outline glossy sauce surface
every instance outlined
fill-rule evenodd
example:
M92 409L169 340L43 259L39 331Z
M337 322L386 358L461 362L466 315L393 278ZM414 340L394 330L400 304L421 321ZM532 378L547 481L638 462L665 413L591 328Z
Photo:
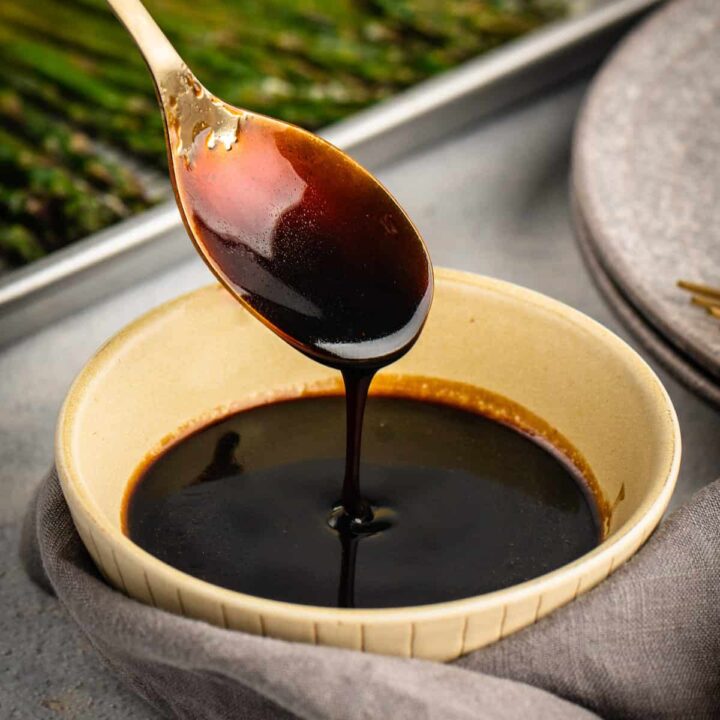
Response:
M409 349L423 326L432 298L432 270L427 251L409 219L384 188L363 169L329 144L303 131L259 116L241 120L236 141L229 150L213 141L208 128L196 135L188 160L176 157L173 167L177 194L192 236L209 265L228 288L287 341L316 360L340 369L353 365L378 367L394 360Z
M596 547L601 535L597 506L582 477L570 463L526 435L473 411L404 397L370 397L367 408L362 468L364 496L372 511L372 519L358 532L337 527L340 480L344 474L343 397L315 397L275 403L244 411L199 430L170 447L144 470L128 499L125 510L126 532L136 543L169 564L211 583L262 597L312 605L373 608L407 606L461 599L516 584L564 565Z

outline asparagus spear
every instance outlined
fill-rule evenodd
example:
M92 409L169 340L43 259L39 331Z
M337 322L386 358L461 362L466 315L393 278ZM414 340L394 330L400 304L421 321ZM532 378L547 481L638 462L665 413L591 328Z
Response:
M97 77L97 72L89 62L83 68L77 59L47 44L19 37L11 32L9 28L0 24L0 41L3 45L3 55L12 59L15 64L35 74L52 82L63 91L94 105L115 113L128 113L147 112L151 106L146 97L122 93Z
M125 140L132 151L144 153L144 139L153 130L162 131L154 99L132 96L128 98L107 83L89 82L78 68L80 61L53 64L53 53L42 53L38 43L16 38L5 43L1 52L5 59L4 64L22 79L31 71L41 77L30 76L33 92L55 111L65 110L70 119L97 132L103 137L120 130L120 141ZM326 99L328 94L321 85L311 85L306 88L300 88L298 97L277 98L266 96L266 78L255 82L228 86L226 90L236 90L228 100L266 112L283 112L285 105L300 105L301 109L290 107L290 115L302 119L302 106L308 108L311 117L318 116L317 123L325 119L317 106ZM351 93L345 92L348 97L344 99L350 108L358 107L370 100L366 93L353 97ZM55 83L61 75L64 79L64 85L71 94L69 98L60 96ZM74 81L79 72L85 84L76 87ZM93 113L83 112L90 101L94 105ZM225 83L220 83L219 94L226 94L223 89ZM152 151L159 151L158 144L152 143ZM10 83L18 84L18 80L10 77ZM24 91L30 89L26 80ZM139 138L133 130L140 130ZM95 118L100 120L91 127Z
M329 13L334 3L320 3L322 11L296 11L287 0L277 3L244 3L228 12L228 3L224 2L205 2L201 4L170 2L152 2L147 4L160 24L200 76L205 66L211 71L223 69L218 65L233 65L225 60L247 63L253 76L259 79L268 75L282 77L299 64L297 79L341 77L349 82L354 78L366 76L376 82L381 77L395 86L398 76L406 75L406 81L411 82L417 74L410 75L404 63L399 63L397 48L390 43L377 43L377 37L363 37L361 19L352 10L352 2L339 3L341 12ZM105 12L107 8L93 0L80 0L84 6L91 7L97 12ZM212 74L214 81L223 78Z
M164 162L164 142L161 118L156 110L145 117L138 115L111 112L101 107L94 107L72 97L65 95L51 82L35 77L3 56L3 48L0 46L0 60L6 70L6 84L48 111L86 130L94 136L104 139L118 147L125 148L138 157L149 159L155 164L160 165Z
M57 0L48 0L30 5L18 0L13 0L0 5L0 23L7 26L12 24L21 29L21 34L68 49L83 52L93 57L104 59L141 72L146 72L145 65L140 55L135 52L131 52L132 44L126 32L109 11L106 15L96 16L70 2L57 2Z
M6 224L0 222L0 256L6 260L12 265L22 265L40 258L47 254L35 235L26 228L18 224Z
M99 156L87 135L51 118L28 102L13 90L0 90L0 121L7 130L41 148L57 164L62 164L100 189L114 193L127 204L138 207L146 205L149 199L141 182L129 169L109 159Z
M60 246L66 243L63 239L67 230L81 230L86 234L128 215L129 209L116 197L93 189L85 180L70 173L64 168L53 165L51 160L0 128L0 182L2 189L0 196L0 217L6 221L11 220L21 222L38 231L45 246Z

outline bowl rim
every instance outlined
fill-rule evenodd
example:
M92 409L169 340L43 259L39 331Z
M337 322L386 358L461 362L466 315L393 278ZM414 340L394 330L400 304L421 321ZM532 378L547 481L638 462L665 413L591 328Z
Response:
M88 384L109 365L118 350L146 327L203 293L216 291L221 287L217 282L187 292L148 311L127 325L100 347L80 371L71 385L59 413L55 438L55 461L63 493L72 498L71 507L79 507L92 527L103 535L111 548L121 548L138 566L150 566L156 575L179 588L191 588L204 597L211 595L223 605L264 615L302 621L366 625L431 621L472 615L502 605L505 609L523 600L539 597L574 578L578 579L573 599L580 593L582 579L599 568L604 570L602 580L635 551L627 552L628 547L640 547L656 527L668 504L676 483L681 459L681 433L675 409L663 384L649 365L629 344L598 322L578 310L538 292L506 281L464 271L435 267L436 284L469 286L498 294L523 303L529 303L573 323L635 364L644 383L652 390L657 412L665 417L666 439L671 448L670 459L663 479L650 501L645 501L617 531L588 553L552 571L520 583L485 594L444 602L415 606L380 608L340 608L306 605L264 598L217 586L185 573L165 563L138 546L105 516L83 485L70 451L73 425Z

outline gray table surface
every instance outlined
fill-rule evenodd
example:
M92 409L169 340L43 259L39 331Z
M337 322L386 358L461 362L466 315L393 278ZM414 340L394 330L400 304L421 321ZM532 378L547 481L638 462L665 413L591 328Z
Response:
M94 350L128 321L166 299L212 280L199 260L178 265L152 281L139 284L0 352L0 480L2 484L0 570L0 718L137 719L154 717L154 713L122 687L102 665L54 601L35 588L24 575L17 559L18 528L28 499L51 462L54 424L59 406L71 380ZM579 82L524 104L383 169L377 173L405 206L428 241L435 264L465 269L506 279L536 289L580 309L627 338L592 285L573 240L568 211L567 183L569 150L573 123L586 86ZM720 415L658 369L678 410L684 441L684 458L674 506L686 500L695 490L720 476Z

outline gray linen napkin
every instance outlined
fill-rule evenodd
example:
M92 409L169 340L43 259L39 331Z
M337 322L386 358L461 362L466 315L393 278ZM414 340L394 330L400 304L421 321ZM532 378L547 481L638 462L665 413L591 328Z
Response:
M153 706L169 717L221 719L309 718L353 720L376 718L465 720L546 718L556 720L581 720L599 715L608 718L720 718L720 480L701 491L690 504L672 515L636 557L595 590L522 632L449 665L289 643L221 629L142 605L109 588L97 574L75 530L54 472L42 485L27 518L21 551L28 573L53 591L108 665Z

